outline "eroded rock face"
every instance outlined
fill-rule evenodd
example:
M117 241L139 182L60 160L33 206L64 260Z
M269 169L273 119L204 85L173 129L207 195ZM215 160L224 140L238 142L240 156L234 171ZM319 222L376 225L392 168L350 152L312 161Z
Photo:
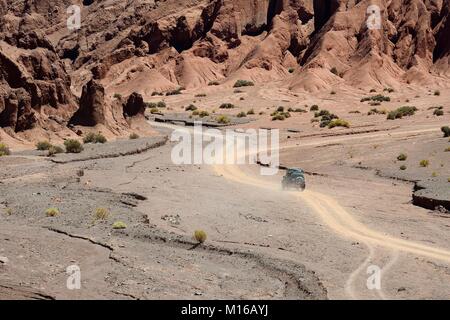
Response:
M139 93L133 92L128 98L126 102L123 107L123 114L125 118L127 118L139 116L143 117L144 115L146 106L143 99L142 95L138 94Z
M76 125L89 126L94 126L98 124L106 124L106 112L107 104L105 100L105 92L104 87L95 80L91 80L83 87L82 94L80 100L80 106L79 108L70 120L70 124Z

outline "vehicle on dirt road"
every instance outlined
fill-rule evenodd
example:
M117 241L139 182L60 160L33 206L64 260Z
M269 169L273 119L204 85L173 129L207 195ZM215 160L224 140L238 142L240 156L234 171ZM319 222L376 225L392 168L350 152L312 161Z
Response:
M283 190L287 190L291 188L294 188L298 190L304 191L306 187L304 172L302 169L296 168L291 168L287 170L286 174L283 178L282 183L282 188Z

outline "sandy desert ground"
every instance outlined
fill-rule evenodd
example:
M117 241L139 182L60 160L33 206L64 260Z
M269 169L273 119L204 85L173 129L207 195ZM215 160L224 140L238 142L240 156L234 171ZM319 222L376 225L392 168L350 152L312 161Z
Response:
M258 165L174 165L170 156L174 143L167 140L175 125L150 122L159 135L132 140L119 140L87 147L81 154L46 157L43 152L29 150L13 152L11 156L0 158L1 197L0 252L0 298L51 299L224 299L448 299L450 290L450 247L447 240L450 226L448 211L450 167L448 138L444 138L440 128L450 124L449 106L450 90L441 89L438 97L432 88L407 88L390 93L391 100L376 108L392 110L402 105L416 106L418 110L414 116L388 121L385 114L366 115L374 107L361 102L360 98L376 94L359 90L311 95L295 95L275 84L243 88L237 93L231 88L213 87L201 92L188 90L181 95L163 98L168 107L160 111L168 118L181 114L188 120L191 113L183 110L191 103L209 112L211 121L222 112L234 117L238 112L254 109L255 114L246 117L249 122L228 128L280 128L280 154L282 167L302 167L307 173L307 189L304 193L281 190L280 182L284 171L273 177L261 176ZM310 109L315 103L321 110L329 109L352 124L349 128L319 128ZM81 290L68 290L66 268L77 264L81 271ZM371 290L367 288L368 267L374 265L381 269L381 290ZM278 107L303 109L284 121L272 121L270 114ZM413 191L420 196L439 200L443 207L425 208L413 204ZM199 246L192 236L196 229L203 229L209 238ZM106 208L111 213L105 220L96 220L93 215L97 208ZM58 208L61 213L55 217L46 217L45 210L52 207ZM128 227L123 230L113 230L112 223L122 220ZM236 108L224 111L217 107L224 102L236 104ZM435 116L430 108L443 105L444 116ZM406 161L396 160L400 152L407 155ZM421 159L430 161L427 167L419 166ZM146 99L157 102L160 97Z

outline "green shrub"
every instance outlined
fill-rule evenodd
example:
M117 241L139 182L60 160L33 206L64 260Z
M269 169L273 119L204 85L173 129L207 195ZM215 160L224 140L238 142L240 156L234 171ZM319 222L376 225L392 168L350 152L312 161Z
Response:
M180 87L181 88L179 88L166 92L166 96L170 96L177 95L181 94L181 91L184 89Z
M194 111L198 109L195 105L191 104L189 106L184 109L187 111Z
M48 208L45 212L46 216L49 217L54 217L60 214L60 212L58 208Z
M52 145L49 141L41 141L37 143L36 142L36 146L37 150L43 151L45 150L49 150Z
M428 167L429 165L429 161L427 160L421 160L419 164L420 164L421 167Z
M230 121L228 117L224 115L220 115L222 116L218 116L216 119L217 122L221 124L228 124Z
M390 120L400 119L406 116L410 116L414 115L417 110L417 108L416 107L404 106L402 107L401 107L388 113L387 119Z
M127 227L125 223L121 221L117 221L113 223L112 228L117 230L126 229Z
M64 141L64 145L66 149L66 153L78 153L82 152L84 148L83 147L81 143L77 140L73 139L69 139Z
M398 161L406 161L407 159L407 155L403 153L401 153L397 158Z
M239 112L237 115L238 118L241 118L246 117L246 113L244 112Z
M48 156L51 157L55 155L55 154L59 154L64 152L63 148L62 148L59 146L54 146L52 145L48 150Z
M236 107L232 104L230 103L224 103L218 108L223 109L232 109Z
M450 128L449 126L445 126L441 128L441 130L444 134L444 137L450 137Z
M86 135L83 140L84 143L100 143L102 144L107 142L107 140L105 136L104 136L100 133L93 133L91 132Z
M158 107L156 108L166 108L166 103L163 101L159 101L156 106Z
M209 116L209 113L206 111L200 111L199 113L199 117L202 118Z
M113 96L114 98L120 100L122 97L122 95L117 93L116 92Z
M350 123L348 121L341 119L333 119L328 125L328 126L330 129L336 127L344 127L348 128L350 127Z
M310 107L310 111L315 112L313 111L318 111L319 110L319 106L317 105L313 105Z
M0 156L4 156L9 155L11 154L10 150L4 143L0 143Z
M196 230L194 233L194 237L196 241L197 241L201 244L205 242L207 238L207 235L205 231L201 230Z
M139 135L135 133L131 133L129 137L130 141L131 140L139 139L140 137Z
M246 80L237 80L234 85L233 87L235 88L251 86L254 86L254 83L250 81Z
M381 103L382 102L387 102L391 101L390 97L379 94L374 96L362 98L360 101L361 102L372 101Z

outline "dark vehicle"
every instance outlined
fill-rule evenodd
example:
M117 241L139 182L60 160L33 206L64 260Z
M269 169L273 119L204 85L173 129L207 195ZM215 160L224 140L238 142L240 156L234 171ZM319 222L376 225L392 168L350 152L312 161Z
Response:
M290 188L295 188L299 190L304 191L306 187L304 172L302 169L294 168L292 168L287 170L286 174L283 178L282 182L282 186L283 190L286 190Z

